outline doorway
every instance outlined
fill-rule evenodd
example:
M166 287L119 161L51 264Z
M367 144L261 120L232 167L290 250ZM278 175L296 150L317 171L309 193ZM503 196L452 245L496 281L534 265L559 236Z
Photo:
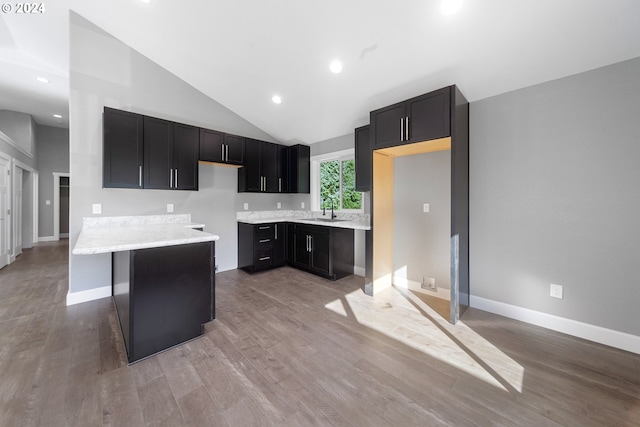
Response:
M68 238L69 234L69 211L70 189L70 173L61 173L53 172L54 180L54 240L58 240L61 238Z
M10 159L5 157L0 152L0 268L2 268L9 263L10 252L9 251L10 243L9 239L10 235L10 229L9 200L9 181Z

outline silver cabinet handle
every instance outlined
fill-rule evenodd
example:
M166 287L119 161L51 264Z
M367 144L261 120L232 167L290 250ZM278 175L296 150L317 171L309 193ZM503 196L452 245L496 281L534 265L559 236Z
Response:
M139 187L142 187L142 177L143 167L141 164L139 167Z
M178 189L178 170L176 167L175 172L175 186L174 188Z
M270 226L262 226L258 228L261 230L270 229Z
M262 261L270 259L270 257L263 257L258 259L260 260L258 261Z
M400 136L400 141L404 141L404 120L405 119L401 118L401 122L400 131L401 131Z
M224 161L225 159L225 144L221 144L221 160Z
M270 242L270 239L263 239L258 241L260 242L258 243L263 243Z
M275 236L275 240L278 240L278 226L276 223L274 226Z
M278 178L279 182L278 180L278 186L279 190L277 191L282 192L282 178Z
M407 115L405 123L406 130L405 131L405 137L407 141L410 140L409 131L409 118Z
M226 145L226 160L228 163L229 159L229 145Z
M311 236L307 235L306 236L306 249L308 253L309 251L309 237Z
M312 252L313 248L313 244L312 237L310 234L309 239L309 252Z

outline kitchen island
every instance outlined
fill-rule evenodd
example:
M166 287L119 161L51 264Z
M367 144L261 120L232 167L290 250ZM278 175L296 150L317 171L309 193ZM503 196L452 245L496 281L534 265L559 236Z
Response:
M88 255L102 253L112 253L112 295L123 336L129 363L135 362L161 351L202 335L203 324L215 319L215 242L220 237L198 230L203 228L202 224L192 223L189 215L156 215L154 216L85 218L82 231L72 252L77 255Z

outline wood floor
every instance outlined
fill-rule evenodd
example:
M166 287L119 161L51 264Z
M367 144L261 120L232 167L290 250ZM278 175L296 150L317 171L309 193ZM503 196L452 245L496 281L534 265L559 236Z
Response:
M194 425L199 426L306 425L399 426L640 426L640 356L620 351L469 308L459 325L452 327L413 293L391 289L371 299L360 292L361 278L353 276L333 283L287 267L251 276L238 270L217 274L217 319L206 325L207 335L128 367L111 300L107 299L66 307L68 247L63 243L47 243L26 251L16 262L0 271L0 426Z

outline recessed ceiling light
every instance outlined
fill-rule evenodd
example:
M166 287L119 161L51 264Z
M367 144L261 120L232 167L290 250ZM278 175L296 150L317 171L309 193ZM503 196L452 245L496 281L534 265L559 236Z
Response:
M462 8L463 4L463 0L442 0L441 5L441 13L445 15L452 15L456 13Z
M62 118L62 116L58 114L53 114L54 119L55 118L59 118L58 119Z
M277 104L281 104L282 103L282 99L279 95L275 95L272 97L272 101Z
M43 77L37 77L37 81L41 82L42 83L50 83L50 80L47 79Z
M340 73L342 70L342 64L339 60L335 60L330 63L330 71L336 74Z

